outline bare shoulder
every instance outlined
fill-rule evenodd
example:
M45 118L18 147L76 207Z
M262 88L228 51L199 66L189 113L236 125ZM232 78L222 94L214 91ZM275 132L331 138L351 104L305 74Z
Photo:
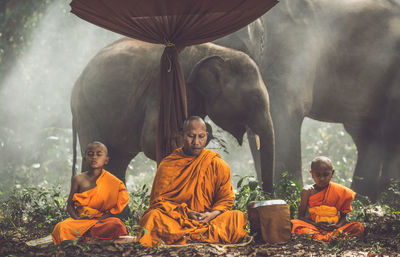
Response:
M72 182L70 183L74 183L80 185L82 182L87 180L87 177L86 172L82 172L82 173L77 174L73 177L72 178Z
M323 189L318 189L314 183L313 185L310 185L303 187L308 189L307 190L308 196L314 195L315 194L321 191Z
M311 191L314 190L314 185L307 185L303 187L303 190L307 191Z
M312 195L314 193L315 189L314 190L314 185L308 185L304 186L302 191L301 194L303 196L307 196L305 197Z

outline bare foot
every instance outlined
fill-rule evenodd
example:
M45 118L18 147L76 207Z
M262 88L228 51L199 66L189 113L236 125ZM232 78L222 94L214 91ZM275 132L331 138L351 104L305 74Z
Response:
M137 240L136 236L120 236L120 237L112 241L115 243L122 243L120 244L132 243L137 242Z

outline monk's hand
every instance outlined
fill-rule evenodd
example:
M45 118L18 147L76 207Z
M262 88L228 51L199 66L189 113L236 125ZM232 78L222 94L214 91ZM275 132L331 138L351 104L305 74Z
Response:
M324 230L328 231L332 231L339 228L340 227L333 223L329 223L326 225L326 229Z
M92 218L88 216L80 216L75 218L77 220L88 220Z
M113 216L112 215L108 210L107 212L103 214L104 215L98 217L94 216L93 217L92 219L97 220L102 220L106 219Z
M188 211L188 213L187 213L189 218L192 219L196 220L196 221L200 222L201 219L200 218L202 214L198 212L194 211Z
M338 228L334 223L322 222L318 222L317 224L316 222L316 227L325 231L333 231L333 230Z
M218 210L215 210L215 211L200 213L200 215L199 222L204 223L206 223L212 220L222 212Z
M319 222L315 223L315 226L320 229L325 230L325 226L329 223L325 222Z

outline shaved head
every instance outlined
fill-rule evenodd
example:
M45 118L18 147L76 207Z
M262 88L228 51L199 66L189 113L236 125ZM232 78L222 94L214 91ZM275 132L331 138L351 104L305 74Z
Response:
M311 170L322 170L320 171L329 170L329 171L333 170L333 166L331 161L328 157L322 156L318 156L313 159L311 163Z
M192 116L190 117L186 120L184 121L183 126L183 132L185 133L189 128L192 122L195 121L199 122L200 124L204 126L204 130L206 131L206 125L204 121L201 117L197 116Z
M106 155L108 155L108 150L106 146L102 143L99 141L94 141L90 143L89 143L86 148L85 152L86 152L94 146L100 146L104 148Z

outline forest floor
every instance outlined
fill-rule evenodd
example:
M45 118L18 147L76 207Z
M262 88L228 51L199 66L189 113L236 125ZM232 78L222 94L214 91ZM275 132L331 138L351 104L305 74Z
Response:
M117 244L110 241L105 241L93 243L83 243L78 240L63 243L59 246L50 245L44 246L28 246L26 242L39 239L48 236L56 224L67 217L64 209L59 207L65 205L58 199L66 199L57 191L48 191L38 188L19 189L13 192L8 200L0 204L0 257L29 256L136 256L148 257L155 256L188 256L192 257L201 256L337 256L400 256L400 182L388 194L384 201L375 204L365 203L359 200L353 201L353 210L349 216L349 221L358 221L364 224L366 235L362 238L355 240L334 239L329 243L314 241L304 237L294 236L287 242L279 244L271 244L253 241L241 243L237 245L205 244L193 244L181 246L161 246L150 248L142 247L139 243ZM136 200L131 202L130 209L135 210L130 213L129 218L124 221L130 234L134 234L138 230L137 222L148 205L148 188L144 187L131 195L131 199ZM249 197L262 191L259 189L252 189L248 183L243 186L238 185L239 190L236 196L236 208L245 212L249 201L258 200ZM285 199L297 206L300 191L295 192L286 190L285 195L292 197ZM292 184L288 181L281 186L286 188Z
M81 243L76 241L60 246L49 245L44 247L31 247L26 245L27 239L32 236L21 236L18 232L10 232L7 237L0 238L0 256L141 256L145 257L156 256L235 256L400 256L400 238L396 236L387 236L376 234L369 234L361 239L349 241L341 240L337 240L330 243L318 242L303 237L293 236L291 240L285 243L275 244L261 243L257 243L253 241L248 244L235 246L231 245L195 244L180 246L171 246L163 247L145 248L136 243L124 244L116 244L109 241L94 243Z

